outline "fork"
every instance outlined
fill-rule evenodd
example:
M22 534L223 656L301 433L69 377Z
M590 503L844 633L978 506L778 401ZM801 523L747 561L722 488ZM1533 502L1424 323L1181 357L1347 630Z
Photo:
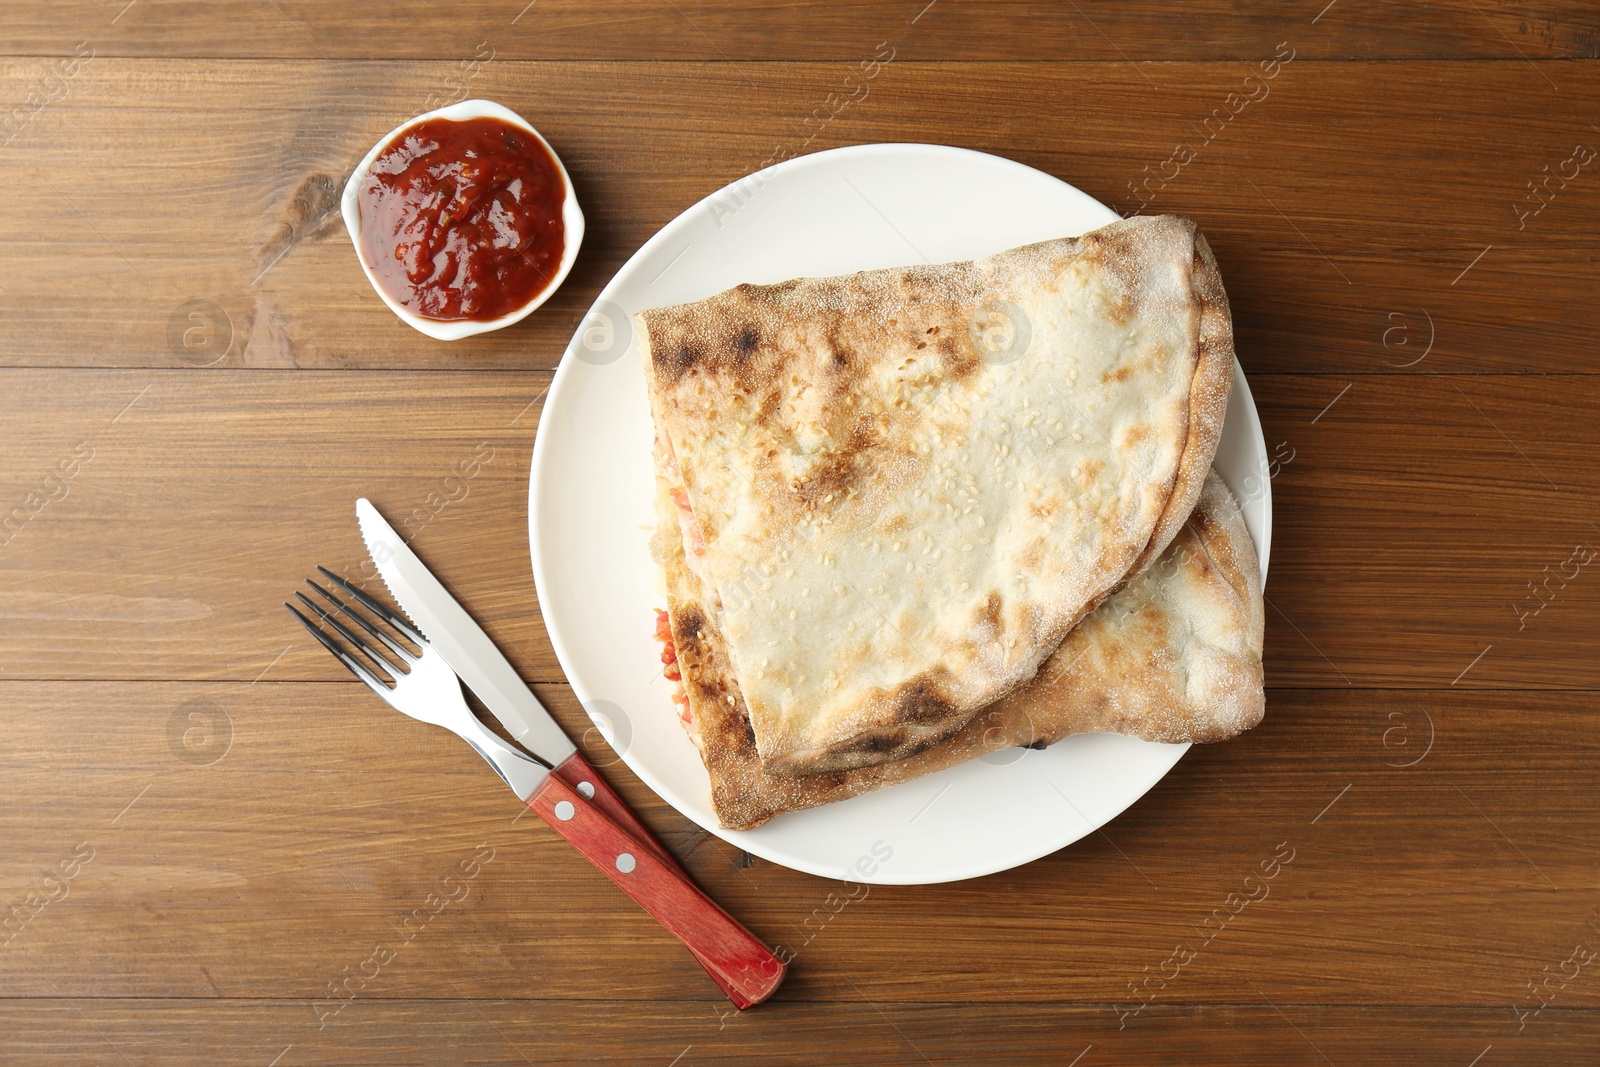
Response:
M459 678L416 628L382 602L323 567L319 571L367 610L364 614L312 579L306 582L332 609L298 591L294 596L363 657L359 658L289 603L284 605L333 656L390 706L415 719L451 730L473 747L490 764L519 798L688 948L740 1010L767 999L782 980L786 965L759 940L702 892L677 862L649 836L636 836L572 786L553 773L550 763L513 747L485 726L466 704Z

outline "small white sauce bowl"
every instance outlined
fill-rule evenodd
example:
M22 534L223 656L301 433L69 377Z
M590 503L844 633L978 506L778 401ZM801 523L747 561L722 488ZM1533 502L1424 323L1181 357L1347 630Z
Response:
M419 115L402 124L379 140L352 173L342 193L341 212L363 270L376 293L401 320L434 339L451 341L495 330L517 323L545 302L562 284L576 259L586 227L569 175L557 153L534 127L512 110L488 100L472 99ZM564 245L561 261L552 279L532 300L508 314L492 320L438 320L420 316L399 305L382 287L362 254L360 206L360 190L379 154L412 127L434 118L459 121L492 117L516 127L535 137L551 155L563 185L562 216Z

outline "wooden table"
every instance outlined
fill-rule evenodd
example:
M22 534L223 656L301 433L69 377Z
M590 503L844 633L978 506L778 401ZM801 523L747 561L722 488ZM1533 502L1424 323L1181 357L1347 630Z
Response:
M593 1063L1028 1063L1477 1064L1593 1062L1600 1039L1600 744L1594 724L1600 675L1600 382L1596 376L1600 14L1583 2L1339 0L1290 4L839 2L744 6L725 0L380 3L11 0L0 14L1 65L0 493L0 1061L22 1064ZM616 763L607 773L712 894L758 933L797 952L788 983L769 1006L735 1017L682 949L516 804L463 744L386 710L307 638L279 605L316 564L351 570L363 557L350 506L361 493L408 520L419 545L573 733L586 731L540 622L525 539L526 478L541 396L575 322L623 260L678 211L773 155L885 140L945 142L1003 154L1064 178L1120 210L1192 214L1216 248L1234 306L1239 349L1278 465L1269 600L1267 721L1239 741L1191 752L1161 784L1104 830L1030 866L965 884L874 889L841 907L838 885L757 861L695 828ZM529 115L565 157L590 217L584 253L556 299L518 328L447 346L403 327L366 285L337 216L338 190L368 145L406 116L472 94ZM857 61L891 50L864 100L829 101ZM1288 855L1267 896L1231 914L1247 872ZM602 765L615 759L591 728L583 746Z

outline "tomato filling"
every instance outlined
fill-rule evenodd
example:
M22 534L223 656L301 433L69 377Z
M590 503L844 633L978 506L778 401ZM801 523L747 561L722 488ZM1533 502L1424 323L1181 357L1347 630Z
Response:
M671 630L669 613L657 608L656 617L655 638L664 645L660 655L663 676L673 684L673 700L679 707L680 719L686 726L692 722L687 695L683 685L675 644Z

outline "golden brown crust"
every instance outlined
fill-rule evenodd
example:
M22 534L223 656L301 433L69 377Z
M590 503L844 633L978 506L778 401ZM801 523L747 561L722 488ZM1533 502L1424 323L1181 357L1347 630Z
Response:
M723 641L714 624L715 615L704 602L702 586L686 563L682 538L665 493L659 495L662 561L667 582L669 622L684 690L690 705L692 721L686 726L710 774L713 804L726 826L728 818L741 819L755 797L749 788L752 770L764 778L744 702L723 654Z
M800 775L771 774L762 768L742 700L720 653L720 636L706 623L687 567L672 565L670 552L682 545L667 538L674 635L680 635L679 658L694 709L698 744L710 778L713 804L724 827L751 829L776 815L830 803L946 769L992 751L1024 744L1039 748L1080 732L1114 732L1164 742L1213 742L1233 736L1259 722L1265 709L1261 669L1262 601L1255 552L1237 505L1217 476L1211 474L1192 517L1153 568L1103 604L1072 633L1029 685L977 713L953 736L909 758L848 771Z
M1193 281L1198 330L1195 338L1196 368L1191 387L1185 445L1169 501L1146 548L1130 571L1130 577L1141 572L1167 548L1199 501L1220 437L1232 386L1235 357L1230 307L1214 255L1206 239L1190 219L1184 219L1194 232Z
M1214 471L1209 473L1189 521L1153 566L1110 599L1073 632L1032 684L991 708L1017 731L1029 722L1034 738L1052 742L1069 733L1100 732L1117 733L1165 743L1209 743L1230 738L1258 723L1264 713L1264 686L1261 660L1263 605L1256 553L1237 503Z
M1076 239L1044 242L976 261L735 288L706 301L640 313L657 430L675 447L688 498L710 553L701 569L703 616L723 633L725 682L747 702L766 769L783 773L849 769L906 757L960 730L977 710L1025 682L1084 615L1170 540L1189 510L1216 441L1232 366L1225 305L1212 259L1189 219L1154 217L1125 220ZM1025 313L1036 353L1014 362L981 356L973 332L993 300Z

